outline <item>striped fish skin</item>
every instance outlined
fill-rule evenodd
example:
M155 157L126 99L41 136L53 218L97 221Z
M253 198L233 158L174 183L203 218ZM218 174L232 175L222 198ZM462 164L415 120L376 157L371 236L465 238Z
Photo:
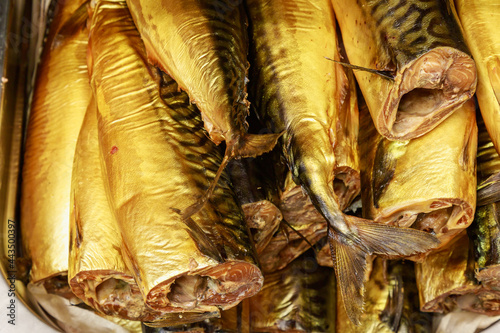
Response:
M500 231L499 227L500 211L500 202L495 202L477 208L474 222L468 230L469 236L474 245L474 252L476 264L475 276L482 283L496 289L499 289L500 265Z
M324 58L326 53L334 57L337 51L334 12L329 1L290 1L277 0L264 2L256 1L247 1L251 22L255 70L251 79L255 82L255 104L261 116L267 123L272 132L284 131L281 141L284 156L296 184L300 184L316 208L327 222L332 250L332 256L336 256L335 265L337 277L345 307L351 320L357 322L362 311L364 274L367 256L372 253L407 255L425 251L437 245L436 239L428 234L414 230L389 227L343 214L332 186L336 164L334 151L340 96L337 79L339 65ZM375 235L369 239L363 236Z
M146 46L149 58L177 81L181 89L188 91L192 103L196 104L202 113L204 124L211 138L217 144L225 140L229 157L240 157L255 156L271 150L280 134L251 135L247 133L248 124L246 120L249 110L246 87L248 64L246 57L248 50L248 44L246 26L246 17L240 0L208 0L204 1L190 0L179 1L161 0L126 0Z
M387 261L381 258L376 258L373 263L367 288L368 292L366 299L366 313L362 316L361 326L356 326L347 320L345 311L340 307L337 307L337 331L349 333L408 332L430 332L432 329L432 315L420 312L419 306L418 293L415 278L413 263L400 261Z
M416 264L416 277L419 294L421 310L428 312L449 312L457 309L490 315L500 315L500 291L496 288L491 288L478 282L474 275L476 264L474 256L473 243L469 238L465 229L455 240L436 252L428 256L425 261Z
M180 212L186 207L199 201L214 178L222 157L203 129L199 113L173 79L149 64L144 47L124 1L100 1L95 6L91 22L90 50L91 80L98 106L99 140L108 180L108 191L123 237L122 250L126 263L135 278L148 305L161 311L182 312L213 312L234 306L242 299L256 293L262 285L262 278L240 209L235 201L227 173L222 174L220 183L207 204L189 219L182 219Z
M77 12L82 14L81 8L85 9L84 1L64 1L58 7L47 38L35 84L35 90L28 125L22 176L21 213L21 229L23 246L32 261L31 282L38 283L51 278L55 281L47 289L58 289L62 286L57 276L63 276L64 290L67 286L67 281L69 238L69 220L71 175L74 152L78 135L91 94L86 63L88 31L82 23L73 34L72 25L67 22L73 23Z
M450 0L460 23L465 40L477 64L478 76L477 97L481 112L487 128L496 149L500 152L500 132L497 127L500 122L500 40L498 33L500 30L500 2L496 0L473 0L469 1L457 0Z
M351 64L374 70L393 72L393 80L365 71L355 70L356 77L378 131L382 135L392 140L405 140L419 137L430 131L474 95L476 87L476 67L466 48L458 26L448 13L443 1L411 0L398 0L380 1L358 0L355 4L346 0L332 0L342 33L348 57Z
M332 269L319 266L314 258L313 252L309 251L291 263L284 269L265 275L265 283L260 293L249 299L250 306L251 332L292 332L296 333L305 332L335 332L335 309L336 305L335 276Z

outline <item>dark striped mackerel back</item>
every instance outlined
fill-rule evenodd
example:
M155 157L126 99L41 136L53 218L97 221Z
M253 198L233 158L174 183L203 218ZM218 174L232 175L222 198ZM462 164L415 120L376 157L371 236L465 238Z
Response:
M441 47L452 47L464 52L470 54L466 46L458 26L448 9L445 1L441 0L356 0L363 9L366 16L370 21L375 31L379 45L384 45L396 65L400 68L412 60L417 58L424 53L434 48Z

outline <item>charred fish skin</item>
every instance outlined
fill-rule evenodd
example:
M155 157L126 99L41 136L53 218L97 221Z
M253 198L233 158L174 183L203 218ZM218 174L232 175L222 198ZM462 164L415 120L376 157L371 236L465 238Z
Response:
M227 174L222 172L221 181L206 204L188 219L182 218L181 210L200 201L215 176L222 158L218 149L209 139L201 124L199 113L171 77L161 72L148 62L144 46L124 1L98 1L92 12L90 46L91 80L98 106L99 141L108 181L108 193L118 221L123 240L122 251L126 263L135 278L148 305L156 310L175 312L214 312L234 306L243 298L251 296L259 290L262 284L262 278L241 211L235 201Z
M285 130L281 140L283 152L296 183L300 184L318 210L328 222L330 239L337 277L346 310L351 320L358 324L363 305L363 288L368 255L375 253L381 254L406 255L425 251L437 245L437 240L431 235L413 230L385 226L342 214L332 186L335 166L334 146L336 135L337 104L334 99L337 73L335 63L324 58L326 54L334 55L337 51L335 40L335 21L330 1L300 1L292 2L276 0L264 2L249 0L247 6L251 20L254 58L256 71L252 78L257 84L255 101L261 117L267 121L271 129Z
M393 80L365 71L355 70L356 78L365 97L379 134L391 140L405 140L419 137L430 131L474 95L476 87L476 67L464 43L459 28L442 1L399 0L381 1L371 1L361 0L353 4L349 1L339 0L332 0L339 22L350 63L365 68L393 73Z
M181 88L189 93L191 102L196 104L202 113L204 124L213 142L217 144L226 140L227 152L230 158L256 156L271 150L280 134L268 134L256 135L247 133L248 125L246 120L249 110L246 88L248 64L246 58L248 51L247 26L246 16L242 6L242 1L236 0L177 1L127 0L129 7L146 46L148 57L176 80Z

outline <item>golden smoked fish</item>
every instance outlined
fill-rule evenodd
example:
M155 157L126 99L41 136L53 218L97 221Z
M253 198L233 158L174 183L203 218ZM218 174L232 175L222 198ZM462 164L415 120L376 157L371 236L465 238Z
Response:
M136 321L146 321L148 325L161 326L175 322L189 322L201 320L218 315L218 312L204 314L194 313L183 313L181 317L175 314L152 310L145 303L139 288L123 259L120 248L122 240L115 217L108 200L101 165L101 159L99 149L96 108L93 99L87 111L77 143L72 178L70 220L70 250L68 279L73 292L88 305L105 315Z
M421 310L433 312L448 312L458 309L491 315L500 315L500 292L497 288L493 289L479 283L474 277L474 271L476 267L472 242L470 240L465 230L460 235L440 250L431 254L421 263L416 263L416 277L419 294Z
M382 136L392 140L407 140L421 136L434 128L454 111L474 95L476 84L476 69L459 29L453 17L449 15L444 1L412 0L362 0L355 3L349 0L332 0L342 35L349 63L369 70L354 70L360 88L365 98L376 128Z
M31 111L29 118L22 175L21 214L21 229L23 246L32 264L30 276L32 283L45 283L46 290L71 296L67 281L69 237L69 217L71 178L73 159L78 135L91 95L86 63L88 31L85 27L87 12L85 1L63 1L57 6L54 19L51 24L37 76Z
M243 299L256 293L262 286L262 275L257 266L254 252L241 211L229 186L228 174L223 173L219 184L207 204L189 218L181 217L182 210L200 200L214 178L222 157L216 147L206 136L197 109L189 103L187 94L180 92L175 81L149 64L144 46L124 1L96 1L90 25L89 57L91 80L97 102L100 150L103 157L109 195L123 239L122 254L143 295L147 305L158 311L185 312L211 312L235 306Z
M388 262L380 258L374 260L373 266L367 286L366 311L361 318L361 326L354 326L348 319L344 309L340 306L337 307L337 332L350 333L359 333L424 332L432 332L432 315L424 312L420 312L418 294L415 278L413 263L409 262L395 261Z
M451 2L454 6L455 12L458 16L464 38L476 62L478 74L477 97L481 113L488 131L497 150L500 151L500 132L498 125L500 122L500 37L498 33L500 30L500 1L496 0L452 0Z
M269 151L273 148L280 134L249 134L246 119L249 112L249 104L246 90L248 63L246 58L248 53L247 22L243 7L242 1L226 0L185 0L181 1L161 0L127 0L131 13L145 43L149 59L160 67L177 81L180 88L188 92L191 102L196 104L202 114L204 125L212 140L217 144L225 140L226 146L226 155L220 169L223 169L228 160L235 157L253 157Z
M391 141L378 134L366 109L361 111L361 154L364 158L362 164L362 199L364 216L380 223L404 227L410 227L431 232L440 240L442 246L471 224L474 217L476 198L476 166L477 132L474 101L470 100L431 132L417 139L405 141Z
M482 117L478 114L478 140L477 163L477 206L481 206L486 205L500 201L500 157L487 131Z
M235 160L231 161L228 165L228 170L236 196L238 202L242 208L249 229L256 248L257 254L261 254L271 240L282 220L282 213L276 205L279 200L278 188L274 172L272 156L266 155L254 158Z
M335 284L335 275L332 269L318 266L311 250L294 261L284 269L265 275L265 282L261 292L249 299L250 306L251 332L292 332L296 333L305 332L320 332L324 333L335 332L335 309L336 305Z
M333 188L336 161L334 151L340 99L336 99L338 86L337 78L339 74L338 65L324 57L334 55L337 50L333 9L329 0L294 1L274 0L266 2L251 0L247 2L251 21L255 70L251 79L257 84L255 102L257 110L273 132L285 131L280 139L284 155L295 183L302 186L316 208L327 222L332 252L341 295L350 319L357 323L363 308L363 287L367 256L374 253L380 254L407 255L424 252L437 245L437 240L431 235L415 230L390 227L343 214Z

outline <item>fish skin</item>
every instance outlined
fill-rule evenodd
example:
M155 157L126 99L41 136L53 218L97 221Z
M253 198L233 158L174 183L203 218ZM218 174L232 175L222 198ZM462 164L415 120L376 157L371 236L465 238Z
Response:
M90 28L90 44L91 82L98 106L99 141L108 181L108 193L118 221L123 239L122 250L126 264L139 285L148 305L162 311L174 308L199 312L213 312L234 306L243 298L251 296L259 290L262 284L262 278L241 211L235 201L227 173L222 173L221 181L206 205L188 219L182 219L181 210L200 201L214 178L222 158L219 151L206 135L197 108L189 102L187 94L179 90L176 82L148 62L144 46L124 1L98 1L93 10ZM195 296L184 303L181 295ZM208 287L203 289L205 281Z
M448 13L445 4L441 1L407 0L372 1L364 0L353 2L345 0L332 0L342 33L349 63L368 69L393 73L393 80L365 71L359 70L354 71L361 90L366 100L376 127L380 134L391 140L405 140L419 137L430 131L473 96L476 88L476 67L465 45L457 24Z
M334 145L337 115L336 91L336 64L326 59L324 54L332 56L337 52L333 9L329 1L258 1L248 0L247 5L251 21L255 70L251 79L257 81L255 103L261 118L266 120L270 130L285 131L280 139L285 158L296 183L301 185L314 205L328 222L330 243L341 293L347 313L353 322L358 323L363 306L363 290L367 256L374 253L389 255L407 255L425 251L437 245L438 241L431 235L413 230L385 226L343 214L340 208L332 186L335 167Z
M336 332L335 321L336 304L335 281L335 275L333 269L318 266L312 249L299 257L283 269L265 275L265 283L260 293L249 299L251 319L251 332L291 332L295 333L308 332L320 332L325 333Z
M384 224L415 228L433 233L441 242L442 247L472 222L476 205L476 164L477 128L475 116L476 112L473 101L469 101L426 136L406 141L391 141L378 134L365 106L360 108L361 120L360 140L361 154L363 156L361 172L363 188L362 194L363 216ZM425 178L425 187L421 184ZM422 260L420 256L414 260ZM455 133L452 137L449 133Z
M146 46L149 58L177 81L180 88L187 91L192 102L196 104L201 112L204 124L213 142L217 144L225 140L229 157L253 157L271 150L280 134L251 135L247 133L248 125L245 119L249 112L249 104L247 100L246 84L248 44L246 26L246 16L240 0L215 0L201 1L191 0L177 1L127 0L128 5Z
M80 26L58 44L57 48L52 48L53 42L59 34L67 31L61 27L71 28L68 24L80 7L85 5L85 1L63 1L56 6L55 17L50 26L38 71L32 105L29 117L22 176L21 213L21 231L23 246L32 261L31 281L36 284L44 280L62 275L66 278L68 268L69 242L69 219L71 175L74 152L78 135L91 94L86 65L86 56L88 32L84 24Z
M455 0L450 0L449 2L459 22L466 42L477 64L478 76L477 97L481 113L496 150L500 152L500 132L497 127L500 122L500 40L498 34L500 27L500 13L499 8L500 4L498 1L484 0L473 0L469 1Z

